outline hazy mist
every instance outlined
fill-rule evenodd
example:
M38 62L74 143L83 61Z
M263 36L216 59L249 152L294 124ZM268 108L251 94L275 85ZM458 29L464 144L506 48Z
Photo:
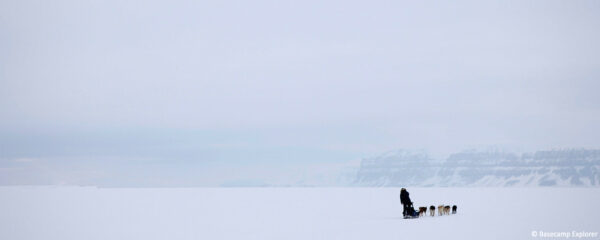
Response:
M424 149L441 158L462 149L493 146L518 151L559 148L600 148L600 1L463 1L459 2L431 1L299 1L0 1L0 184L100 184L114 186L212 186L245 183L259 185L266 181L288 184L329 184L337 173L363 159L396 149Z

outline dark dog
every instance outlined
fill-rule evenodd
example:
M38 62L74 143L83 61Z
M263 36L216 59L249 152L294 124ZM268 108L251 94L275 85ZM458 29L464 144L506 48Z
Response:
M433 217L435 214L435 206L431 205L429 208L430 213L430 217L431 215Z
M428 207L419 207L419 217L424 216L426 214L427 208Z
M456 214L457 210L457 206L455 205L453 205L452 208L452 214Z

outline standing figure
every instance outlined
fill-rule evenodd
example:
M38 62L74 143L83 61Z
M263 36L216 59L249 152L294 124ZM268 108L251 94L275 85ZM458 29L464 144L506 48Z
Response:
M403 206L403 215L405 218L410 215L409 210L412 203L409 197L409 193L407 192L405 188L402 188L400 192L400 201Z

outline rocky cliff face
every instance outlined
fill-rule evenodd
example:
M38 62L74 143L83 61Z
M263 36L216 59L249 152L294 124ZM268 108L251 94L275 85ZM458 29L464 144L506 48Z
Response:
M391 153L375 158L362 160L354 185L361 186L600 186L600 150L558 150L519 154L504 152L486 152L470 151L453 154L443 161L435 161L423 153L414 153L402 151Z

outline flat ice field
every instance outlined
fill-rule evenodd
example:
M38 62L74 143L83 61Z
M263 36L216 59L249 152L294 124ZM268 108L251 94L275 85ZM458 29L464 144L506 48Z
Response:
M242 239L550 239L539 235L548 232L600 232L600 188L407 188L416 207L442 204L459 206L457 215L402 219L398 188L136 188L50 187L0 187L0 239L14 240L21 239L54 239L58 240L75 239ZM600 239L596 237L581 238L571 235L574 239Z

